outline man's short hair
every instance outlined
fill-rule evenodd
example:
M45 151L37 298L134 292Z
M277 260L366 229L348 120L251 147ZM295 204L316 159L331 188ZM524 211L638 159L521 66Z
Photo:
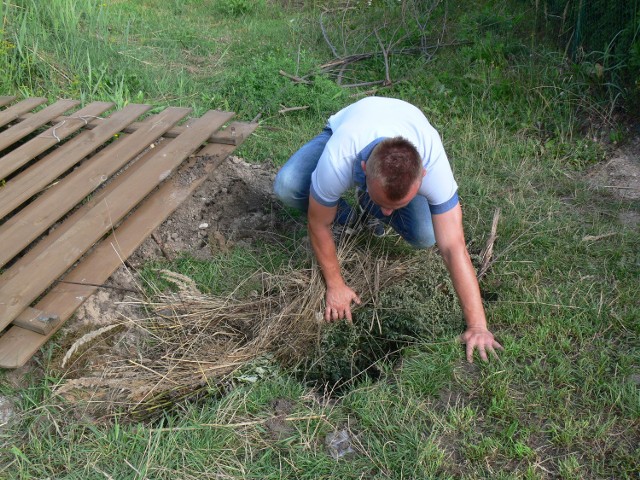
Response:
M375 146L366 164L366 173L369 178L378 181L388 199L394 201L404 198L408 193L411 186L421 178L423 169L422 160L415 146L403 137L386 138Z

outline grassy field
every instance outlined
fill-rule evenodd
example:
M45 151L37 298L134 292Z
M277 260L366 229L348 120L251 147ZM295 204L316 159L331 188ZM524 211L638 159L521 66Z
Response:
M501 209L494 265L482 282L490 326L506 350L496 362L466 364L463 349L454 340L463 323L441 325L431 337L403 350L397 363L380 361L378 381L365 380L336 394L312 388L275 364L254 383L239 383L225 397L212 396L181 405L152 424L97 424L74 415L51 393L59 375L49 361L57 349L54 340L34 359L35 373L16 390L0 371L0 394L13 399L19 416L0 430L0 478L200 478L381 478L567 478L636 478L640 469L640 287L640 237L637 223L622 220L640 212L639 204L588 185L586 173L610 154L611 142L629 140L612 112L612 101L621 90L594 72L592 64L573 65L533 34L534 2L488 0L464 6L441 2L430 16L409 1L351 1L349 9L322 13L321 7L339 8L348 2L302 2L267 0L102 0L12 0L0 2L0 93L114 101L120 105L135 102L192 107L197 115L209 109L232 109L245 121L260 115L261 128L238 151L249 162L283 164L290 154L322 127L328 115L377 87L376 94L401 98L419 106L442 135L460 187L470 251L479 253L488 237L495 208ZM335 58L321 29L319 18L339 57L389 48L388 70L381 54L348 66L338 86L338 70L324 72L318 67ZM354 451L335 461L327 444L336 432L348 433ZM382 80L388 72L392 86L343 86ZM279 71L311 80L309 84L293 82ZM279 109L302 106L308 109L279 115Z

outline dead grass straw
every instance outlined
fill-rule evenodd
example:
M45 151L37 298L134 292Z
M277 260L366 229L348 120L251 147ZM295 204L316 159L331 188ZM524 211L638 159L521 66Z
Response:
M178 400L194 396L206 388L220 389L234 373L258 357L270 355L286 366L295 365L315 350L322 336L325 286L318 266L302 269L289 266L276 273L257 271L248 281L259 279L262 289L257 296L241 298L234 292L226 296L207 295L200 292L191 279L172 272L160 272L164 278L177 286L178 292L157 292L152 298L136 299L129 302L148 314L128 321L139 331L145 332L146 340L137 358L112 357L98 376L94 371L79 378L69 379L57 388L58 393L68 398L89 400L93 406L99 405L107 415L122 411L131 414L151 415ZM393 260L386 254L374 253L369 246L357 246L354 240L341 243L338 253L346 280L361 297L363 306L369 304L377 305L380 292L389 284L410 272L413 256L400 260ZM375 317L370 326L375 328Z

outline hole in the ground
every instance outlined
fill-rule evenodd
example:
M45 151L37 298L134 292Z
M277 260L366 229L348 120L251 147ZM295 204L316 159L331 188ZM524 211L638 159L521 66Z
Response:
M355 310L353 326L342 321L327 325L322 319L325 285L312 259L304 222L274 201L271 195L273 172L236 161L223 170L157 230L156 235L164 245L162 253L152 240L130 260L142 269L153 256L162 260L155 269L170 270L184 277L173 277L173 296L162 296L170 286L161 283L146 302L138 305L140 312L126 312L143 333L142 337L130 333L103 348L82 348L88 368L79 368L67 377L67 385L80 387L67 391L86 395L87 385L100 389L106 402L137 405L153 398L150 413L158 414L178 402L207 395L224 395L229 389L228 378L243 377L236 381L254 381L269 372L269 366L257 366L253 363L266 355L287 370L296 370L305 382L326 385L331 392L340 393L366 378L376 380L388 364L397 361L403 348L417 343L448 340L460 331L462 315L444 264L436 251L414 251L391 238L357 241L343 259L345 279L363 299L363 305ZM85 333L105 324L105 314L124 302L105 290L95 307L96 323L92 328L89 309L84 310ZM100 360L100 372L90 372L91 356ZM127 365L127 370L108 367L108 358ZM163 259L162 254L177 255L171 260ZM247 204L262 206L258 209L247 209Z

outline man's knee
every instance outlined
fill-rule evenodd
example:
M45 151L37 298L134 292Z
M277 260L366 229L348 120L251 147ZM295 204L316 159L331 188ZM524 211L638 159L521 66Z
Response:
M277 198L286 206L303 210L307 209L308 195L308 187L302 184L298 175L289 168L282 168L278 173L274 181L273 190Z
M423 229L424 231L418 232L410 237L405 239L413 248L420 249L427 249L432 247L436 244L435 235L432 229Z
M273 189L274 193L279 199L285 203L287 202L287 199L292 197L291 176L287 173L286 169L281 169L277 174L274 181Z

